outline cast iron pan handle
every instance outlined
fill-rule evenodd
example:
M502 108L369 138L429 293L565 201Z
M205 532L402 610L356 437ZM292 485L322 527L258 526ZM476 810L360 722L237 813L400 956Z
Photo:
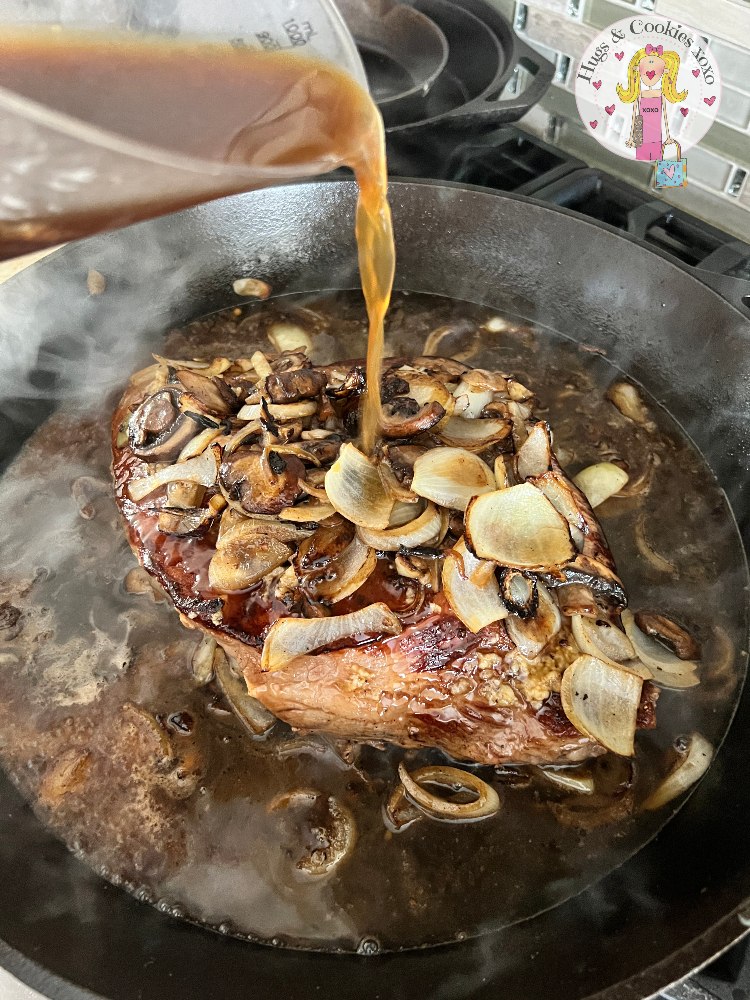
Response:
M517 121L537 103L548 89L555 71L554 65L516 35L514 39L514 54L513 70L520 66L534 75L531 82L521 93L507 98L499 98L502 88L510 77L503 66L486 94L442 116L442 122L454 118L462 122L486 126L495 126Z

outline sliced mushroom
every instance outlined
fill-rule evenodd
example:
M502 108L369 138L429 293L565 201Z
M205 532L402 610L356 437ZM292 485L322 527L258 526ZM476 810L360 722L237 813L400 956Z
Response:
M275 538L258 530L254 532L231 536L216 552L209 565L208 575L210 587L220 593L244 591L261 580L272 570L286 562L292 556L292 548Z
M694 637L683 627L666 616L658 613L646 611L635 612L635 621L637 625L644 633L655 638L665 644L680 659L686 661L701 660L701 647Z
M628 419L648 430L655 430L655 424L650 418L647 410L636 387L631 383L623 381L617 381L612 384L605 393L606 398Z
M272 450L267 454L245 447L239 447L221 466L219 472L219 483L227 499L236 503L247 513L278 514L286 507L291 507L302 493L299 483L305 472L304 464L296 457L278 454Z
M326 375L318 369L306 368L300 368L280 373L274 373L266 378L265 389L273 404L286 404L314 398L320 395L327 382Z
M197 415L210 423L219 423L238 408L238 401L226 384L219 378L213 377L209 378L193 370L186 369L175 372L171 381L179 386L181 390L179 401L180 408L183 412Z
M180 412L177 393L172 389L164 388L146 398L134 412L128 424L128 438L131 449L136 456L143 459L157 461L170 461L176 458L187 444L199 431L198 425L194 420Z

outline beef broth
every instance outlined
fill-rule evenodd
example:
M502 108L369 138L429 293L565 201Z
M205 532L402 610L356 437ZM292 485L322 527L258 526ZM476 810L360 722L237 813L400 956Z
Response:
M563 791L535 768L476 769L501 795L501 811L481 823L452 825L427 818L384 818L384 810L398 782L397 767L446 762L440 752L368 746L295 733L279 723L264 737L250 735L215 682L204 684L190 670L199 638L182 627L169 603L126 592L122 583L136 564L122 530L109 482L111 399L84 419L71 402L39 428L0 482L0 761L46 823L103 876L174 915L232 934L282 946L370 953L458 940L526 918L574 894L622 862L652 837L671 812L642 812L639 805L668 767L671 742L697 729L716 746L729 724L743 673L734 656L744 641L744 609L735 599L747 582L740 542L725 499L703 459L667 413L646 399L651 430L629 421L604 397L605 389L622 375L603 358L553 332L463 302L398 293L386 325L388 354L420 354L431 331L492 320L468 350L476 367L511 371L536 391L556 433L556 447L570 472L603 458L627 461L634 484L652 467L649 488L632 497L612 499L598 509L635 609L657 608L689 625L703 645L700 687L661 694L658 729L639 734L635 765L608 754L588 765L596 791L590 796ZM293 314L298 302L282 300L200 319L150 345L165 357L238 356L271 348L265 332L272 318ZM360 296L349 293L305 304L317 317L311 354L317 364L361 355L368 330ZM330 836L337 806L356 826L356 841L347 859L328 876L316 879L303 866Z

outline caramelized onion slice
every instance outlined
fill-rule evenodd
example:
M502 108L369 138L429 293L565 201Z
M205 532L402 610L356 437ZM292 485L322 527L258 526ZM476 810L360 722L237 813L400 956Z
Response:
M336 512L332 505L324 503L309 503L293 507L284 508L278 515L279 519L283 521L299 523L316 523L334 515Z
M563 710L568 719L577 730L613 752L623 756L632 756L634 752L634 738L636 729L637 713L640 702L643 679L619 666L605 662L595 657L584 654L576 659L564 672L560 692Z
M683 688L697 685L699 681L696 673L698 664L693 661L682 660L655 640L641 631L636 624L634 614L627 609L622 612L623 626L639 660L651 670L654 682L666 687Z
M283 542L268 535L258 533L245 537L239 536L229 539L225 545L218 549L209 564L208 573L209 584L215 591L231 593L245 590L261 580L268 573L288 560L292 554L292 549Z
M512 615L505 621L508 634L521 654L528 659L533 660L539 655L560 630L562 621L558 607L545 586L538 580L537 585L538 603L535 615L525 620Z
M540 491L530 484L522 484L473 498L467 508L465 520L469 544L480 558L493 560L501 565L524 569L541 569L563 564L573 557L574 550L567 523Z
M332 578L321 581L315 588L315 597L326 598L334 604L348 597L362 586L376 568L377 562L376 552L355 535L347 547L331 564L330 569Z
M383 603L376 603L345 615L312 619L280 618L271 626L264 643L261 664L262 671L274 671L282 668L296 658L345 638L367 634L382 634L395 635L402 631L401 623L395 614Z
M262 736L269 732L277 720L275 716L270 712L258 701L249 694L245 682L235 673L229 660L223 649L217 647L213 659L213 664L217 680L227 700L238 717L249 730L253 736Z
M472 450L480 450L494 441L507 437L510 432L510 422L504 419L466 419L461 416L454 416L441 424L438 433L439 438L447 445Z
M374 530L362 527L358 527L358 534L365 543L375 549L383 551L397 551L402 548L410 548L428 543L437 536L441 528L441 512L432 503L428 502L423 512L405 524L383 530ZM404 505L410 508L414 505Z
M573 635L581 652L632 671L644 679L651 679L652 671L637 661L633 664L625 662L635 660L636 653L628 637L615 626L604 622L575 614L570 617Z
M388 525L394 502L385 489L375 464L352 444L348 442L342 445L337 459L325 475L325 490L329 500L336 510L349 520L364 528L385 529Z
M553 766L541 766L536 769L538 773L551 783L567 791L588 795L594 793L594 779L590 770L582 771L580 766Z
M496 490L494 474L487 464L475 454L460 448L443 447L431 449L417 458L414 464L414 472L411 487L413 492L444 507L464 511L472 497Z
M628 474L620 467L610 462L601 462L585 468L574 477L573 482L583 492L592 508L595 508L608 499L621 491L628 481Z
M457 543L445 559L442 572L442 585L446 598L455 614L471 632L475 633L492 623L508 617L508 611L500 597L499 586L494 570L494 564L477 559L468 549L462 537ZM478 576L484 579L482 583L474 582ZM483 574L488 567L490 571L488 577Z
M690 736L687 748L680 756L671 772L643 803L643 809L656 810L671 801L698 781L708 769L714 756L714 747L699 733L695 732Z
M132 480L128 487L128 493L133 501L138 502L158 488L175 481L196 483L205 486L213 485L217 477L219 465L219 450L217 446L211 446L200 455L187 461L174 464L142 478Z
M497 791L474 774L454 767L439 765L433 765L419 768L410 774L402 761L397 769L408 799L434 819L452 822L465 822L483 819L498 813L500 806L500 801ZM427 783L442 786L457 792L466 790L475 795L475 800L468 802L456 802L438 795L424 788Z
M541 476L551 469L552 461L551 439L549 429L545 423L539 422L532 428L524 442L518 450L516 461L517 474L520 480Z

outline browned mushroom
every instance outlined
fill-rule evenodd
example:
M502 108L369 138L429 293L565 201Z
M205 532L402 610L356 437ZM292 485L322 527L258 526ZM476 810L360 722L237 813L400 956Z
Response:
M295 402L306 399L311 399L319 395L326 385L326 376L322 371L309 368L299 368L267 376L265 384L266 391L272 402L277 404Z
M215 513L209 508L199 508L190 510L165 508L160 511L157 523L159 530L165 533L180 536L190 536L203 534L211 523Z
M394 418L384 419L381 429L384 436L391 439L408 438L429 430L441 421L446 413L444 408L438 401L432 401L411 414L404 415L401 419Z
M170 461L176 458L182 449L195 435L199 429L197 423L189 416L180 412L177 393L174 389L166 388L158 391L146 398L133 414L128 425L128 439L133 453L139 458L156 461Z
M701 648L698 642L685 628L666 616L655 612L640 611L635 614L636 624L642 631L662 642L682 660L689 661L699 660L701 656Z
M267 454L250 448L240 447L221 466L219 472L219 483L227 499L236 503L248 513L277 514L294 503L303 493L298 481L306 474L303 463L294 456L280 454L271 450Z
M179 370L174 373L170 380L182 389L179 400L179 407L183 412L196 416L200 421L217 425L239 407L239 402L227 385L219 378L209 378L191 370Z

